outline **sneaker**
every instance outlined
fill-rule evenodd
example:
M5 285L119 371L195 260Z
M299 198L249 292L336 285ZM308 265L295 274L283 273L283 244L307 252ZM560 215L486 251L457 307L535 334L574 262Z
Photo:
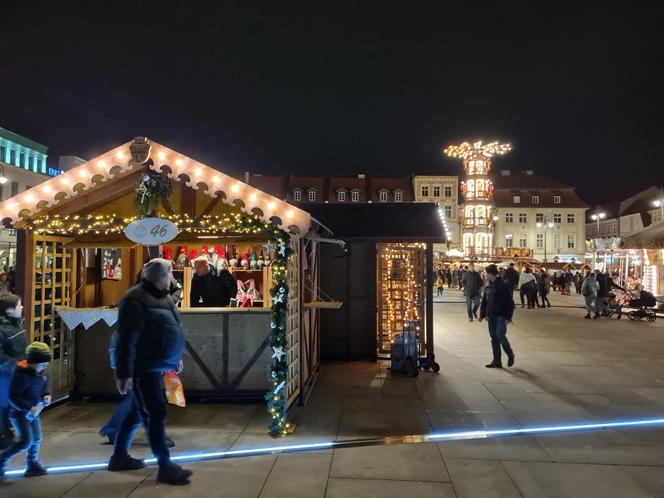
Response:
M127 454L128 455L113 455L110 459L108 465L108 470L112 472L122 471L137 470L141 469L145 467L144 461L140 459L136 459Z
M157 480L166 484L175 485L184 485L189 484L189 477L194 473L190 470L187 470L173 463L167 464L169 465L160 466L158 471Z
M47 474L47 469L43 466L38 462L33 462L27 465L27 467L24 473L24 477L32 477L43 476Z
M490 363L484 366L487 368L502 368L502 364L494 361Z
M515 361L515 356L513 353L509 358L508 356L508 361L507 365L508 367L512 367L514 365Z

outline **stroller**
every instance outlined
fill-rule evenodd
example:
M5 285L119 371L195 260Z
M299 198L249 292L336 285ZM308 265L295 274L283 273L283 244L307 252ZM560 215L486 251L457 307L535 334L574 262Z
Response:
M656 321L656 314L653 308L657 305L657 301L653 294L647 291L642 290L637 298L635 294L632 294L634 298L629 300L629 307L635 309L628 312L627 315L630 320L640 320L645 319L648 321Z

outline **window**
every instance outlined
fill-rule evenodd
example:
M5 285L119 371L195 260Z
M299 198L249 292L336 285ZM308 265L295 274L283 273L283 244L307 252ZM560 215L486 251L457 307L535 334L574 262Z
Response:
M379 192L379 201L382 202L387 202L388 200L388 192L384 191L380 191L382 192Z
M525 234L520 234L519 243L519 247L524 248L528 247L527 246L527 235Z
M575 223L575 214L573 213L568 213L567 216L567 223L569 223L571 224Z
M428 197L429 195L429 186L427 185L422 185L421 188L421 196L424 197Z
M433 197L440 197L441 190L440 189L440 185L434 185L433 188Z
M561 247L561 234L555 234L554 237L554 248L556 249L560 249Z
M10 158L9 163L13 165L17 165L16 162L16 151L14 150L10 150Z
M445 185L444 188L444 196L447 197L452 197L452 186L450 185Z
M520 196L518 195L514 195L513 198L513 203L517 204L520 203Z
M400 191L396 191L394 194L394 198L395 202L402 202L403 200L403 192Z
M532 203L535 204L539 204L539 196L535 195L536 196L532 196Z
M575 243L576 238L574 234L568 234L567 239L567 248L570 249L574 249L576 244Z
M308 200L311 202L315 202L316 200L316 191L314 190L310 190L308 193Z
M513 223L513 213L505 213L505 222L508 223Z
M6 156L6 148L4 145L0 145L0 161L3 161L4 163Z
M354 202L359 202L360 198L360 193L357 191L352 191L351 194L351 201Z
M15 237L17 234L16 229L9 229L8 232L9 236Z
M25 166L24 160L25 162L25 156L23 152L19 152L18 155L18 162L15 164L18 166Z
M444 214L446 218L451 218L452 216L452 207L449 205L445 205L444 208Z
M512 234L506 234L505 237L505 247L509 247L508 248L513 246L513 238Z
M540 249L544 247L544 234L536 234L536 247Z
M536 223L544 223L544 214L542 213L536 213Z
M554 213L553 216L553 222L557 224L563 223L562 222L562 217L561 213Z
M342 190L337 192L337 200L340 202L344 202L346 199L346 192Z
M300 190L294 190L293 193L293 197L294 201L301 201L302 199L302 191Z
M525 213L519 213L519 223L525 224L526 222L527 224L527 214Z
M12 181L11 184L11 195L12 197L18 194L18 183L14 181Z
M561 202L561 196L559 195L554 195L553 198L553 203L556 204L560 204Z

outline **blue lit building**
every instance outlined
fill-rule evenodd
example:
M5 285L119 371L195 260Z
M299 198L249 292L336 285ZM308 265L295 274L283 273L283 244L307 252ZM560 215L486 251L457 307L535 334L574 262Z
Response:
M0 160L6 164L11 165L31 171L35 173L48 174L47 159L47 155L48 147L26 138L13 132L0 127Z

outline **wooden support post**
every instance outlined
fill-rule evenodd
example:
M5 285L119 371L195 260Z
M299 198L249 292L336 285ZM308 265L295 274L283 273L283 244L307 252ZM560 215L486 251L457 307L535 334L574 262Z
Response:
M433 311L433 243L430 242L426 244L425 257L425 297L425 315L426 347L427 353L433 353L434 349L434 334Z
M34 330L34 266L35 262L34 237L34 232L22 229L17 229L17 258L15 291L21 298L25 311L24 316L29 340L32 341Z

